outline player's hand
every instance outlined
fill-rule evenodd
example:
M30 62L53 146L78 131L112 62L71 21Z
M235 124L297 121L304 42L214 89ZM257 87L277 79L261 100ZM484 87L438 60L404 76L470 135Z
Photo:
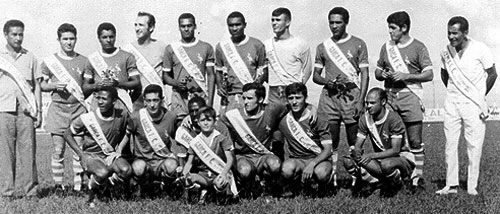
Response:
M336 80L330 80L326 83L326 87L331 90L336 88Z
M189 129L192 125L192 121L190 116L186 116L181 122L181 126L182 126Z
M407 80L409 75L405 73L399 72L395 72L393 73L392 74L392 80L395 81L405 81Z
M354 148L350 150L351 152L351 156L355 162L359 163L361 160L362 158L362 154L364 152L360 149Z
M381 74L382 78L385 79L391 79L392 77L392 72L388 69L384 69Z
M214 183L219 183L221 187L226 186L228 183L228 179L229 181L227 174L228 173L222 173L216 177L214 181L216 182Z
M304 169L302 175L302 182L304 183L310 180L311 179L314 172L315 164L314 162L310 162Z
M218 95L222 97L227 97L228 95L227 90L223 87L218 87L217 92Z
M354 110L355 110L354 115L355 116L353 116L355 120L358 120L361 115L364 111L364 101L363 103L360 99L360 101L358 101Z
M360 165L365 166L372 160L372 155L370 154L366 154L362 156L360 161L359 162Z
M37 112L37 114L36 118L34 122L34 128L39 128L42 124L42 112L41 110Z
M310 109L310 118L309 118L311 122L311 123L315 123L316 122L318 118L317 113L317 107L313 105L308 105L310 106L309 111Z

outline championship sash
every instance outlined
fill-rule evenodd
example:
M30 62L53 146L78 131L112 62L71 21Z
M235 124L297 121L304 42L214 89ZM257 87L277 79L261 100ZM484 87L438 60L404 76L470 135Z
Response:
M212 170L217 173L220 174L226 165L226 163L216 154L212 150L201 138L200 135L198 135L190 141L190 146L196 154L203 162L205 164ZM237 195L238 193L234 177L230 169L228 172L228 176L230 180L230 188L233 194ZM219 132L215 131L214 136L209 140L211 140L210 144L212 144L215 137L219 135Z
M192 61L189 57L189 56L180 42L173 42L171 45L175 55L176 55L179 60L184 68L189 74L195 80L198 85L204 92L204 93L208 95L208 88L206 80L203 74L196 64L192 62Z
M31 89L32 87L28 84L26 80L16 67L10 62L6 59L0 56L0 69L4 72L8 74L16 83L21 91L23 96L17 96L19 102L22 106L24 108L28 111L31 117L36 118L37 116L37 108L35 96Z
M159 151L166 147L165 143L162 141L161 137L155 128L148 113L146 109L143 108L139 110L140 121L145 135L148 142L153 149L155 153L159 155L160 156L164 156Z
M235 129L238 134L247 146L253 150L254 151L260 154L274 154L266 148L257 138L249 127L241 115L241 114L238 109L233 109L225 113L227 117L227 118Z
M221 49L223 50L223 52L225 57L232 69L240 81L243 85L250 83L254 81L248 68L241 57L236 48L233 42L229 39L226 39L220 42Z
M305 148L317 154L321 154L321 149L316 143L316 142L311 139L296 120L294 118L291 112L289 112L286 116L286 123L289 130L292 135L293 138L298 142Z
M101 78L105 78L105 74L104 73L108 68L108 66L104 59L99 52L95 52L88 56L88 58L91 64L94 68L97 73ZM119 88L117 88L118 96L119 98L124 104L127 108L129 112L133 112L133 104L131 99L127 91L123 89Z
M386 45L386 49L388 56L389 62L392 68L396 71L407 74L411 74L410 73L406 64L405 63L397 46L394 42L390 41L387 41L385 47ZM421 83L412 83L405 81L405 83L408 89L419 98L420 102L423 108L423 101L422 103L423 95L423 89Z
M81 88L74 78L69 74L69 72L56 57L55 55L50 55L52 56L47 57L44 61L46 65L53 74L59 81L63 83L67 83L66 88L66 90L72 94L88 111L90 109L86 102L85 101L83 92Z
M265 42L266 55L268 59L270 65L275 72L277 77L283 83L284 83L288 82L283 79L284 78L288 78L295 79L295 82L302 82L302 80L297 80L293 75L289 73L285 70L280 62L275 50L274 49L274 39L272 38ZM279 76L281 75L282 77Z
M80 115L81 119L86 128L92 137L101 148L104 154L106 155L110 155L114 153L115 152L114 148L110 145L103 132L102 129L96 119L94 112L91 112Z
M372 140L377 146L380 150L385 151L385 149L379 134L378 130L374 121L373 120L372 116L366 111L365 113L365 117L368 130L369 130L373 137ZM387 108L386 111L386 117L388 113L388 112Z
M330 39L328 39L323 42L323 44L325 47L327 54L330 59L337 67L341 71L348 77L349 81L353 82L359 89L360 87L360 81L357 70L356 70L352 64L343 53L339 47Z
M485 97L476 86L476 85L467 78L465 74L458 66L455 61L453 56L456 56L457 54L454 48L448 45L446 50L441 53L441 55L444 60L449 76L453 83L460 92L466 97L479 107L481 111L481 116L486 119L488 112Z
M193 138L189 132L185 127L182 126L177 129L175 137L175 140L186 148L189 148L189 144L193 139Z

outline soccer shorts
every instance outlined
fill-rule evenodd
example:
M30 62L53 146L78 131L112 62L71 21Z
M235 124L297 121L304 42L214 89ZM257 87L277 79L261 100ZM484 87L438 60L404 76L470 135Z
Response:
M87 171L89 162L90 160L99 161L106 165L108 167L110 167L117 159L121 157L122 156L118 153L113 153L110 155L108 155L93 153L84 152L85 155L89 156L88 161L82 161L81 163L84 170Z
M406 178L410 176L411 176L412 173L415 166L414 162L413 162L407 158L402 156L398 157L390 157L382 159L377 159L381 166L388 165L392 165L396 168L400 170L401 176L402 178ZM383 163L386 162L390 162L390 164L388 163Z
M418 96L411 92L395 92L387 91L388 99L388 106L395 112L399 114L404 122L416 122L423 121L423 107L421 102Z
M81 114L86 113L85 107L79 103L68 104L57 102L51 102L51 103L48 109L46 121L45 126L45 130L51 134L62 135L70 125L72 121L79 117Z
M353 88L348 91L345 95L334 94L327 89L323 88L320 97L318 107L318 118L325 118L328 122L337 121L341 121L347 124L352 124L358 122L354 117L356 106L359 101L359 97L360 91L358 88Z

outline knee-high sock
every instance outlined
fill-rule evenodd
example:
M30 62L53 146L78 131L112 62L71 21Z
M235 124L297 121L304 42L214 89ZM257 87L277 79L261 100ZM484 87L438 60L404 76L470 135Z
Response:
M51 164L52 171L53 175L53 179L56 185L62 185L63 181L64 173L64 158L58 159L54 159L56 158L52 157Z
M412 179L412 185L418 185L418 181L421 177L422 179L424 162L425 156L424 149L423 147L419 149L413 149L410 151L414 154L415 158L415 168L413 172L411 177Z
M347 172L350 173L353 178L356 179L357 176L360 176L361 180L362 180L366 181L370 183L374 183L379 181L378 179L374 177L363 168L361 167L359 167L359 175L356 175L357 172L356 171L357 169L355 168L347 169ZM353 182L354 184L354 181Z
M83 177L83 169L79 160L73 156L73 167L74 177L73 182L74 186L73 189L77 191L80 191L81 189Z

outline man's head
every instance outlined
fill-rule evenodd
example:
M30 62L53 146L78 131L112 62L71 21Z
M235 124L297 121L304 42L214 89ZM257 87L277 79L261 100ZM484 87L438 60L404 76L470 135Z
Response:
M99 41L103 50L107 52L108 51L113 50L115 49L116 33L116 29L114 25L108 22L104 22L99 25L97 29L97 33Z
M349 13L345 8L341 7L336 7L331 10L330 11L328 15L329 25L331 31L335 39L339 39L345 34L347 25L348 25L350 16L349 17Z
M389 29L389 32L392 40L397 42L400 41L400 40L403 35L407 35L409 32L411 23L409 14L405 11L399 11L393 13L387 17L387 21Z
M18 20L9 20L4 24L4 28L3 28L5 39L6 37L7 44L15 50L19 50L22 48L22 44L24 36L24 24L22 21Z
M64 52L70 52L74 51L75 46L77 38L76 39L77 33L77 31L74 25L67 23L63 23L65 24L60 25L57 30L58 40L60 44L61 48Z
M213 131L215 127L216 117L216 112L211 106L207 106L202 108L197 112L196 117L198 125L200 128L202 132L209 133Z
M180 30L182 39L186 41L188 40L192 40L195 36L196 24L194 15L190 13L184 13L180 15L178 19L179 29Z
M196 96L195 96L188 101L188 112L190 117L193 121L193 124L195 124L195 121L196 115L199 110L200 109L206 106L206 102L202 97Z
M144 103L146 108L150 114L154 114L158 112L161 108L161 105L163 101L163 90L161 86L155 84L151 84L147 86L146 87L143 92L144 99Z
M227 24L229 32L231 35L231 36L236 38L240 38L245 35L245 33L246 23L245 18L241 12L235 11L231 13L230 13L227 18Z
M299 112L303 110L306 106L307 92L307 88L305 84L297 82L286 86L285 91L285 96L286 94L288 104L291 108L293 112Z
M152 14L145 12L138 12L136 20L134 24L136 35L138 39L146 39L150 37L153 32L155 28L156 21L154 16Z
M367 110L370 115L375 116L379 115L385 107L385 105L387 102L387 94L385 90L381 88L375 87L377 88L372 88L368 93L366 97L365 105Z
M265 88L262 84L254 82L252 83L248 83L244 85L242 89L243 93L242 98L244 102L244 106L246 111L249 112L253 111L263 104L266 94L266 90Z
M272 24L273 32L276 34L281 34L287 30L288 30L289 26L290 26L292 17L291 14L290 10L286 8L281 7L276 9L272 12L271 22Z
M96 101L97 99L98 108L100 109L101 113L107 112L113 109L115 101L118 99L118 94L116 88L111 86L106 86L99 88L96 95L95 96Z
M461 46L462 46L465 41L466 41L469 30L469 24L466 18L465 18L461 16L455 16L450 19L447 26L448 26L448 38L450 42L450 45L454 47Z

